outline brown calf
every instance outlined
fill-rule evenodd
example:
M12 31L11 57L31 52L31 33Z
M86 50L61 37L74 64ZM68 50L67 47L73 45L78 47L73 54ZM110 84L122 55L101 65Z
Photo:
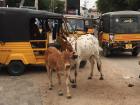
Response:
M70 71L70 61L73 55L70 51L65 51L61 52L57 49L54 47L49 47L46 52L46 67L48 72L49 82L49 89L51 90L53 85L52 80L52 70L56 70L57 75L58 79L59 87L59 95L63 95L61 85L61 76L62 70L65 74L66 78L66 86L67 94L67 98L71 98L69 87L69 83Z

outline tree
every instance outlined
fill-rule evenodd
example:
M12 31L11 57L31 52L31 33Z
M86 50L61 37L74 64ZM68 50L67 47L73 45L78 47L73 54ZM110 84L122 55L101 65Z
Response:
M55 9L54 7L54 12L59 13L64 13L64 1L62 1L56 0L55 4L54 5Z
M96 3L98 10L98 11L102 13L114 11L127 10L138 10L140 6L140 0L98 0Z
M10 7L19 7L20 1L22 0L6 0L6 4Z
M44 0L40 1L40 5L39 3L40 7L39 5L40 9L42 9L46 8L44 9L52 12L52 8L55 8L54 9L54 12L59 13L64 13L64 1L56 0L54 0L53 4L54 3L53 5L51 4L51 0ZM54 6L54 7L52 6L55 5Z
M51 11L52 13L52 9L51 0L39 0L39 9L44 10ZM63 13L64 11L64 1L56 0L54 0L54 12L59 13ZM7 2L5 3L9 5L9 7L19 7L20 5L21 0L6 0ZM24 6L34 6L34 4L35 0L25 0Z

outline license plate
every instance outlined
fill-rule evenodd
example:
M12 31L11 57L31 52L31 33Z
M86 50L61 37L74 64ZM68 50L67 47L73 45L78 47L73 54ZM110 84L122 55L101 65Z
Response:
M127 49L132 49L132 44L126 44L125 47Z

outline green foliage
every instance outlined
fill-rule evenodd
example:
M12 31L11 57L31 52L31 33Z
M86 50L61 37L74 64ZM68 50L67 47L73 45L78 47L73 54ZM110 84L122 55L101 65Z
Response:
M59 13L64 13L64 1L62 1L56 0L54 7L55 7L54 12Z
M11 7L19 7L20 0L6 0L6 4Z
M39 9L43 10L52 11L52 9L51 0L39 0ZM54 0L54 12L59 13L63 13L64 11L64 1L56 0ZM8 6L11 7L19 7L20 1L22 0L6 0L6 4L10 5ZM25 1L24 5L27 6L34 6L34 0L25 0Z
M34 0L25 0L25 1L24 5L27 6L34 6Z
M127 10L136 10L140 9L140 0L98 0L96 3L98 10L98 11L102 13L114 11Z
M39 9L44 9L48 11L51 11L52 13L53 9L52 10L53 6L51 4L51 0L41 0L39 3ZM64 11L64 1L56 0L54 0L54 12L57 13L63 13Z
M51 11L51 0L40 0L39 3L39 9L44 10Z

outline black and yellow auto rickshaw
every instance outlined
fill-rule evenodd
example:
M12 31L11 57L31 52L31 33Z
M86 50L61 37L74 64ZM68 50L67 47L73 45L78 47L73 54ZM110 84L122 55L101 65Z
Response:
M99 29L99 35L98 35L100 43L103 49L103 52L104 56L108 56L112 53L117 51L117 50L121 51L125 51L132 52L133 57L134 56L137 56L139 52L140 42L140 12L134 11L120 11L116 12L112 12L106 13L101 16L101 19Z
M84 18L83 16L75 15L64 15L64 21L68 23L70 26L68 27L71 32L75 31L76 35L78 36L88 34L94 34L94 30L96 23L95 19L89 18Z
M8 68L8 72L12 75L20 75L24 72L25 68L25 65L33 64L34 65L44 65L45 63L44 54L45 56L45 50L47 50L47 48L49 41L49 31L50 33L52 28L51 26L52 24L50 20L57 20L58 24L63 20L62 19L62 15L48 12L44 11L27 9L15 8L0 8L0 64L2 65L6 65ZM57 27L55 33L58 34L59 26L60 25L57 25Z
M96 21L96 19L88 18L84 18L85 24L86 33L90 34L94 34L95 32L95 28L97 24Z
M75 15L69 15L65 14L67 15L63 15L65 24L67 24L67 31L66 29L67 33L71 34L75 34L76 36L80 36L86 34L85 31L85 25L83 16Z
M66 32L68 36L71 35L75 35L73 36L80 37L81 35L92 34L93 34L93 30L91 29L93 29L92 24L93 26L92 19L88 18L85 19L83 16L75 15L68 15L66 14L62 16L64 16L64 20L65 26L67 24L65 31L68 31ZM87 61L81 61L80 66L81 68L85 66L86 62Z

